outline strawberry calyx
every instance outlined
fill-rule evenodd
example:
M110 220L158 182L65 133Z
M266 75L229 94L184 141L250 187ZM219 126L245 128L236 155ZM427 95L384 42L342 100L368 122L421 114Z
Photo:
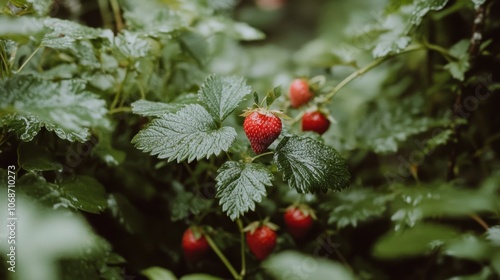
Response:
M279 226L269 221L269 217L266 217L264 220L260 221L255 221L249 224L245 227L243 228L243 232L250 232L252 235L255 231L255 230L263 226L265 226L269 228L274 231L277 231L279 228Z
M255 112L257 112L261 114L269 116L273 115L280 118L287 119L285 120L291 119L291 118L279 110L269 110L268 108L258 107L250 107L242 111L244 112L238 116L246 117L250 115Z
M317 220L317 217L315 212L312 208L307 205L303 204L293 204L291 205L285 209L285 212L290 210L295 209L299 210L305 217L310 216L313 220Z

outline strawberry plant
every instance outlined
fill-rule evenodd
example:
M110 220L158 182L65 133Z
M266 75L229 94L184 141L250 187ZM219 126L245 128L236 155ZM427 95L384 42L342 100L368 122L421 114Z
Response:
M498 0L448 0L328 1L144 0L0 0L0 221L0 280L106 279L497 279L500 275L499 161L500 146L497 114L500 56Z

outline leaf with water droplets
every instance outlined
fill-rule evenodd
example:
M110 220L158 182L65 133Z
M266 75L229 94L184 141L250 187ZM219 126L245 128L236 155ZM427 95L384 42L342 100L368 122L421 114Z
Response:
M300 193L313 193L321 191L324 192L331 190L339 191L348 187L350 183L350 174L347 168L347 163L335 149L322 143L307 137L290 136L286 136L278 145L274 156L274 160L279 170L283 172L284 180L288 182L289 186L296 189Z
M214 155L218 155L223 151L228 151L230 147L236 138L236 131L231 126L219 127L214 119L204 107L198 104L192 104L186 106L175 113L168 113L152 121L146 128L142 130L133 138L132 143L139 149L152 155L158 155L159 158L165 158L169 161L175 161L179 162L186 159L189 162Z
M89 127L106 127L108 123L105 117L107 112L104 101L97 96L85 90L85 82L81 80L64 80L57 82L45 80L29 75L18 75L0 82L0 88L4 89L4 93L0 97L0 127L5 127L10 132L14 132L22 140L26 142L31 141L38 133L42 127L53 132L63 140L84 142L90 138Z

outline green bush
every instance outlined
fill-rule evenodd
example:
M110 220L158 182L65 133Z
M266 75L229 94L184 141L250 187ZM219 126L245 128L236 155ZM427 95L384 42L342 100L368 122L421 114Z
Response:
M2 208L0 219L8 225L0 229L1 278L16 280L100 279L497 279L500 274L499 175L500 132L498 122L500 52L498 0L341 0L335 1L133 0L0 0L0 167ZM284 123L280 135L263 154L254 154L243 129L244 111L265 106ZM245 235L256 220L277 224L277 244L270 256L262 262L255 258L245 242ZM293 238L282 216L289 205L305 205L315 218L313 226L303 239ZM195 262L184 256L181 241L187 228L207 239L210 251ZM315 98L298 109L290 106L289 85L296 78L306 79ZM323 135L300 129L303 114L317 109L327 116L331 125Z

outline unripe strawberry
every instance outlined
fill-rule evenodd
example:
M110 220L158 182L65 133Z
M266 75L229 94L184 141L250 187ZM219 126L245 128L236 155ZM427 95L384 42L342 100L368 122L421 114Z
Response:
M276 240L277 236L275 231L266 225L262 225L252 231L248 231L246 234L246 242L250 250L257 260L263 260L272 252L276 245Z
M280 135L282 128L282 123L280 119L271 112L267 112L263 110L258 110L253 112L246 116L243 125L244 130L251 144L253 151L257 154L259 154L266 150L273 141Z
M302 130L305 131L312 131L317 133L321 135L322 134L326 132L330 126L330 122L326 116L322 113L318 111L313 111L315 112L307 112L303 115L302 120Z
M292 107L297 108L305 104L310 101L313 97L313 94L309 87L309 84L307 80L303 79L296 79L294 80L293 80L290 86L289 93L290 102Z
M196 236L192 229L188 228L184 233L182 239L182 246L184 254L186 258L189 262L196 262L202 259L206 255L210 248L210 247L205 237L202 233L199 233L199 236Z

